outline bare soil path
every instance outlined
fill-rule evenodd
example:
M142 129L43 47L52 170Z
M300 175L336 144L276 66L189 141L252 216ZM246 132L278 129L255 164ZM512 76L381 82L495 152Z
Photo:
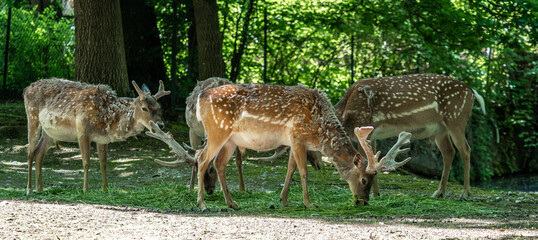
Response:
M261 216L237 216L193 215L158 213L136 208L101 205L59 203L13 200L1 200L0 205L0 239L451 239L538 239L538 230L522 229L494 229L490 227L500 223L489 220L441 219L439 223L450 222L452 227L431 227L416 225L421 219L398 219L382 222L369 220L364 222L346 223L334 223L316 219L276 218ZM458 228L458 222L464 227Z

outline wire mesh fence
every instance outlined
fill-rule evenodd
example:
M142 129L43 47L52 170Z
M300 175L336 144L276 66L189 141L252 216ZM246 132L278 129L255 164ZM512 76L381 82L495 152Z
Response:
M53 8L47 8L40 12L37 11L30 6L14 6L3 2L0 6L0 43L0 47L2 54L0 61L0 69L2 73L2 98L15 98L21 94L22 90L32 82L38 79L55 77L72 79L75 64L74 57L75 46L74 21L73 17L63 17Z

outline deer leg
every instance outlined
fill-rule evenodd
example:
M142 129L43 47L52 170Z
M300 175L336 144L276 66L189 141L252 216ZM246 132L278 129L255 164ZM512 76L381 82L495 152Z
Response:
M88 183L88 177L89 179L88 173L90 166L90 141L88 136L81 136L79 137L78 138L79 146L82 158L84 175L83 186L83 191L84 193L88 192L89 188Z
M104 191L107 190L108 186L106 171L107 165L107 148L108 144L97 144L98 154L100 163L100 167L102 179L102 187Z
M52 142L52 140L44 131L40 139L35 152L35 159L36 163L35 167L36 173L36 189L39 193L43 191L42 176L42 169L44 156Z
M198 169L197 165L196 165L192 167L191 179L190 180L189 190L193 190L194 189L194 185L195 183L198 170Z
M306 155L306 148L303 144L298 141L292 141L291 151L293 151L295 161L298 167L301 178L301 180L303 191L303 202L306 207L309 208L315 207L311 202L309 197L307 179L308 174L307 169L306 160L307 162Z
M372 195L373 197L377 197L380 196L379 190L378 179L378 175L374 175L372 179ZM373 140L372 138L371 142L372 152L376 153L376 140Z
M238 172L239 186L239 192L244 193L245 191L245 186L243 177L242 166L242 162L243 154L238 147L235 150L235 160Z
M203 194L204 188L204 179L205 173L215 155L220 151L221 145L212 144L213 141L208 141L207 145L205 146L197 160L198 164L198 188L197 203L200 209L203 210L207 209L207 206L205 202ZM217 141L218 143L218 138Z
M293 152L291 151L290 150L288 165L288 167L285 181L284 186L281 193L280 200L282 204L283 207L288 206L288 199L287 201L289 190L290 184L292 176L295 171L297 167L297 164L293 156Z
M238 204L232 200L230 192L226 182L225 169L226 171L226 164L233 154L236 147L233 143L229 142L222 147L216 159L215 160L214 165L217 171L219 181L221 185L221 188L223 192L227 206L234 209L239 209Z
M450 133L454 144L460 153L460 155L464 164L464 182L463 191L461 197L464 198L468 198L470 195L470 155L471 149L465 137L465 132L464 130Z
M444 197L451 167L455 152L450 139L447 134L440 135L435 138L436 145L437 145L442 155L443 159L443 171L438 190L433 193L432 197Z
M321 170L323 164L321 159L322 157L320 152L316 151L307 151L307 158L314 170Z
M199 149L202 139L200 136L196 135L193 129L189 129L189 137L190 143L192 148L197 149ZM194 167L193 165L192 172L190 181L190 185L189 189L192 190L193 190L196 179L196 176L198 169L196 165Z
M31 118L33 117L28 114L28 142L29 144L27 152L28 168L28 174L27 191L27 195L30 195L32 192L32 169L33 161L35 156L36 146L38 142L41 131L41 127L39 121L33 119Z

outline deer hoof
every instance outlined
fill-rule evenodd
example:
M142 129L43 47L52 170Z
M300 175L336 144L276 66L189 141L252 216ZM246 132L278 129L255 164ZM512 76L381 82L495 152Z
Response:
M207 205L206 205L205 201L200 201L202 202L198 202L198 205L200 209L201 210L203 211L208 209Z
M288 206L288 202L287 199L285 199L281 198L280 201L283 207L287 207Z
M318 207L314 205L311 203L304 203L305 207L308 208L316 208Z
M234 201L232 201L230 202L232 203L228 204L229 207L235 210L236 210L240 209L239 205Z
M443 192L439 190L438 190L432 194L431 197L434 198L440 198L444 197L444 192Z

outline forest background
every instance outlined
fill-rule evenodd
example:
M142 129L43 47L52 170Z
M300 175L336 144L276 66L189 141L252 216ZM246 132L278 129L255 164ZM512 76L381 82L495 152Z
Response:
M477 90L486 100L487 115L481 114L477 106L468 125L467 136L472 149L471 177L473 181L484 181L492 177L524 172L538 172L538 51L538 1L518 0L443 0L427 1L409 0L387 1L337 0L333 1L293 0L246 0L202 1L212 14L217 12L218 28L207 30L217 34L203 35L195 23L196 2L201 1L147 0L120 0L121 26L127 78L156 88L157 81L163 79L168 89L175 93L165 104L165 118L177 118L184 108L185 99L197 81L212 76L226 77L237 83L260 82L289 85L301 84L325 90L334 105L338 101L352 83L363 78L389 76L418 73L435 73L453 76ZM21 101L23 89L32 82L42 78L56 77L76 80L75 41L75 20L72 12L66 11L68 2L55 0L37 0L23 1L3 0L0 4L0 38L2 82L0 98L4 101ZM200 65L199 60L206 48L199 45L211 40L220 44L222 57L210 51L221 66L208 70ZM450 177L461 181L463 169L461 161L455 159ZM423 151L433 151L440 161L440 156L435 147L425 147ZM428 140L413 144L430 145ZM116 89L120 95L132 93ZM213 39L203 39L208 36L218 36Z

